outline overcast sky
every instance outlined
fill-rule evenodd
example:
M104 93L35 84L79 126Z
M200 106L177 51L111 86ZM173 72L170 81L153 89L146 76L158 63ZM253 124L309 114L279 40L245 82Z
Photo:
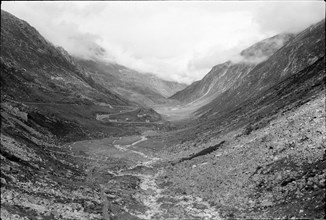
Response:
M322 1L263 1L149 1L69 2L8 2L3 1L1 8L28 22L38 30L43 36L56 45L62 46L73 55L88 57L92 53L87 49L96 43L107 51L107 59L143 72L151 72L165 79L189 83L200 79L215 65L228 60L243 49L258 41L282 32L297 32L324 18L326 4Z

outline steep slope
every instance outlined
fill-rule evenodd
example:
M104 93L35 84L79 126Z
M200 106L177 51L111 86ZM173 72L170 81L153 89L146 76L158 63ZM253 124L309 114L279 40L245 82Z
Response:
M325 49L325 19L300 33L292 40L279 50L274 53L270 58L254 67L249 73L236 82L237 87L233 87L221 93L212 101L208 104L200 108L197 112L198 114L207 116L217 114L234 108L241 105L241 103L249 99L255 99L255 97L259 97L263 91L275 85L286 78L297 74L297 73L313 64L325 55L324 47Z
M55 115L65 121L69 121L81 127L82 132L73 129L63 130L64 134L60 135L60 139L73 140L95 136L117 135L135 133L139 132L135 126L128 124L123 125L115 123L103 122L95 119L98 114L108 114L126 112L126 114L121 114L121 118L133 118L137 121L141 122L145 120L144 118L137 117L139 111L148 113L146 119L151 122L160 120L160 116L156 112L140 107L136 107L134 102L129 101L112 91L96 82L88 72L84 71L64 49L59 47L57 48L40 35L38 31L26 22L17 18L9 13L1 10L1 98L23 103L37 109L46 115Z
M234 61L230 61L214 66L212 69L202 80L195 82L183 90L178 92L169 98L178 100L184 103L196 102L198 105L207 103L220 94L229 89L237 87L238 85L257 64L265 60L269 57L295 36L292 34L281 34L261 41L242 51L238 57Z
M166 81L159 78L152 74L145 74L132 70L120 65L107 62L103 61L100 59L86 59L76 58L76 62L86 70L93 78L96 82L100 84L104 87L109 88L120 95L132 101L148 106L157 104L161 104L171 102L167 98L176 92L186 87L186 85L175 82Z
M325 141L325 21L322 21L299 34L295 38L264 62L256 66L236 89L230 89L219 96L211 103L200 110L201 117L192 124L188 124L175 135L180 138L173 140L169 135L166 140L171 140L163 150L166 156L170 155L171 162L160 182L164 186L170 189L170 194L196 195L218 207L222 217L231 219L235 218L272 219L280 218L319 219L325 218L325 174L326 170Z
M129 103L128 101L98 84L88 75L75 65L67 52L61 48L57 48L41 36L38 32L26 22L17 18L9 13L1 10L1 82L2 84L1 89L3 93L12 97L16 100L35 102L33 101L44 102L62 102L66 103L73 102L85 103L104 102L108 104L114 104L125 105Z

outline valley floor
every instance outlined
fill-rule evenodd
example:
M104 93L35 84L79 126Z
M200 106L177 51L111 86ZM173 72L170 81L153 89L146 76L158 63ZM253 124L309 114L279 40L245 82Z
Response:
M326 169L325 152L325 95L319 95L297 108L279 114L264 127L248 131L248 128L239 128L221 136L213 136L205 143L180 144L176 145L174 140L182 138L179 131L156 131L148 129L140 135L96 139L73 142L62 146L47 141L27 140L15 133L5 132L1 134L2 151L1 158L1 219L8 219L203 219L262 218L323 218L323 210L325 206L325 173ZM16 120L19 124L27 129L31 128ZM40 136L34 129L28 131ZM3 112L2 116L7 119L7 115ZM16 140L11 137L16 135ZM32 144L32 148L26 146Z
M96 180L95 184L99 184L101 188L101 196L103 204L107 207L103 211L103 216L107 216L118 219L128 218L133 219L140 219L197 218L210 218L219 219L219 215L216 209L212 207L200 198L189 195L168 195L168 189L165 190L157 185L157 179L163 175L165 171L163 164L166 162L152 151L142 147L143 142L150 146L151 143L150 137L142 136L133 136L116 139L107 139L77 142L67 147L77 156L82 151L84 156L83 165L88 160L88 166L87 170L88 174L87 181L92 181ZM92 146L91 150L88 146ZM101 181L97 181L100 177Z

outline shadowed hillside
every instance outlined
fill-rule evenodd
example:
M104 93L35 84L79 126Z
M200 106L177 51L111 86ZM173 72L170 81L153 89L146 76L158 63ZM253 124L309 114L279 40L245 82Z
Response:
M97 102L105 102L112 104L126 105L129 102L93 81L92 77L79 70L69 59L68 55L62 53L63 49L56 48L39 34L36 30L27 23L19 19L4 11L1 11L1 66L4 71L1 75L2 88L2 92L13 97L17 100L28 101L53 102L61 102L65 103L74 102L88 103Z

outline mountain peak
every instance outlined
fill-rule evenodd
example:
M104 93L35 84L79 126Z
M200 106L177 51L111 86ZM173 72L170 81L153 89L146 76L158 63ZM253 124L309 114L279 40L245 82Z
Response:
M293 39L295 35L287 33L283 33L263 40L254 44L241 52L240 54L229 61L214 66L208 74L201 80L193 84L178 92L171 97L170 98L178 100L185 103L194 102L195 100L203 102L203 101L213 97L228 89L228 88L236 86L233 82L237 82L240 79L246 76L257 64L262 62L266 60L282 47L288 42Z

